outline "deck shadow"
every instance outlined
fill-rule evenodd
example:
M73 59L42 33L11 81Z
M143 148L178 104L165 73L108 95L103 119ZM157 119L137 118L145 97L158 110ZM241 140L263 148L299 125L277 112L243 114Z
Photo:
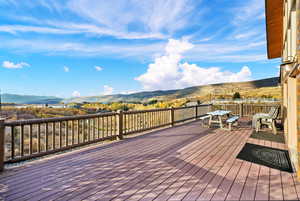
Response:
M285 140L283 132L280 132L276 134L276 135L272 133L269 131L261 131L257 132L254 130L251 135L250 138L252 138L260 140L264 140L274 142L283 143L284 145L285 141Z

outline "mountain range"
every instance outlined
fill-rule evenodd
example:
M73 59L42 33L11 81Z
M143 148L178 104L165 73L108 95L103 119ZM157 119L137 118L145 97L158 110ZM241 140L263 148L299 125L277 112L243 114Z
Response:
M8 103L27 104L54 104L62 102L66 103L75 102L81 103L84 102L100 102L104 103L115 102L146 102L150 99L163 100L171 100L183 98L187 98L200 97L204 98L208 96L215 95L226 95L231 94L237 92L244 93L245 96L257 95L261 92L261 96L269 94L277 96L280 92L278 85L279 79L278 77L272 77L272 78L243 82L225 83L205 85L190 87L182 89L172 90L166 90L148 91L129 94L123 94L107 95L95 96L77 97L64 99L56 97L50 96L17 95L15 94L2 94L2 102Z

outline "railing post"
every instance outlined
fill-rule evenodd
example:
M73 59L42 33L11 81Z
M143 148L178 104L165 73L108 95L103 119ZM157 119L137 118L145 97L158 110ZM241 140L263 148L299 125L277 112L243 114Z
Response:
M243 117L243 103L239 104L239 113L240 117Z
M170 109L170 117L171 123L170 121L172 128L174 125L174 109L172 106Z
M198 105L196 105L195 108L195 120L197 120L198 116Z
M5 126L4 124L5 120L4 118L0 118L0 172L4 170L4 165L5 149Z
M119 130L118 136L119 140L122 140L123 138L123 111L121 110L119 111L118 112L118 132Z

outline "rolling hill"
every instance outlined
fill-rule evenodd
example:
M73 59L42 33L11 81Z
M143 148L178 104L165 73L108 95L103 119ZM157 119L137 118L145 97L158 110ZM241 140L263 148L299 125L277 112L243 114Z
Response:
M244 97L257 97L270 96L280 98L280 88L278 85L278 77L274 77L265 79L245 82L225 83L206 85L198 86L175 90L166 90L150 91L128 94L121 94L109 95L95 96L79 97L64 99L52 96L19 95L15 94L2 94L2 102L6 103L27 104L56 104L62 102L66 103L75 102L81 103L84 102L100 102L104 103L117 102L147 102L151 99L153 99L165 101L183 98L197 98L203 100L209 99L212 95L215 97L232 97L232 93L238 92Z
M10 94L4 93L6 94L2 94L2 101L3 103L7 103L26 104L56 104L62 101L64 99L60 98L51 96L42 96L28 95L24 95Z
M261 97L264 95L268 95L273 97L280 98L280 88L278 85L279 78L277 77L245 82L225 83L206 85L198 86L175 90L162 90L156 91L142 92L130 94L121 94L100 96L96 96L80 97L68 99L65 99L64 102L100 102L104 103L115 102L146 102L150 99L165 100L170 100L184 98L190 98L197 97L204 100L209 98L207 97L211 95L220 96L231 96L235 92L239 92L245 97Z

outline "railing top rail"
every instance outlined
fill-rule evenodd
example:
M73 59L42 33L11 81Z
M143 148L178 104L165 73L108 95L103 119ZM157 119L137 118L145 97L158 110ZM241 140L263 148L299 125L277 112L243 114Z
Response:
M202 104L200 105L191 106L183 107L178 107L174 108L175 110L182 109L195 108L196 106L199 107L203 107L212 105L210 104Z
M125 114L130 114L143 113L150 112L163 111L167 111L171 109L172 108L160 108L156 109L152 109L144 110L140 110L126 111L122 112Z
M228 103L216 103L212 105L237 105L241 104L245 105L258 106L275 106L280 105L282 104L276 103L267 103L263 104L249 103L232 103L226 104Z
M101 117L117 115L120 113L114 112L109 112L107 113L101 113L85 115L80 115L63 117L43 118L36 119L20 120L9 121L5 121L4 125L7 126L19 126L23 125L34 124L49 123L65 121L74 120L88 119L91 118ZM122 113L126 114L130 114L145 113L149 112L166 111L170 110L172 108L160 108L158 109L141 110L131 111L125 111ZM197 106L189 106L187 107L181 107L173 108L173 109L177 110L182 109L195 108ZM199 107L203 107L213 105L211 104L203 104L199 105L196 105Z
M155 109L151 109L143 110L127 111L123 112L125 114L130 114L143 113L150 112L165 111L171 110L172 108L159 108ZM172 109L176 110L179 109L183 109L194 108L197 106L189 106L185 107L178 107ZM200 105L196 105L199 107L209 106L212 104L202 104Z
M85 115L81 115L62 117L44 118L37 119L19 120L11 121L7 121L3 124L6 126L18 126L22 125L35 124L48 123L65 121L74 120L79 120L92 118L110 116L116 115L119 113L114 112L111 112L107 113L101 113Z

